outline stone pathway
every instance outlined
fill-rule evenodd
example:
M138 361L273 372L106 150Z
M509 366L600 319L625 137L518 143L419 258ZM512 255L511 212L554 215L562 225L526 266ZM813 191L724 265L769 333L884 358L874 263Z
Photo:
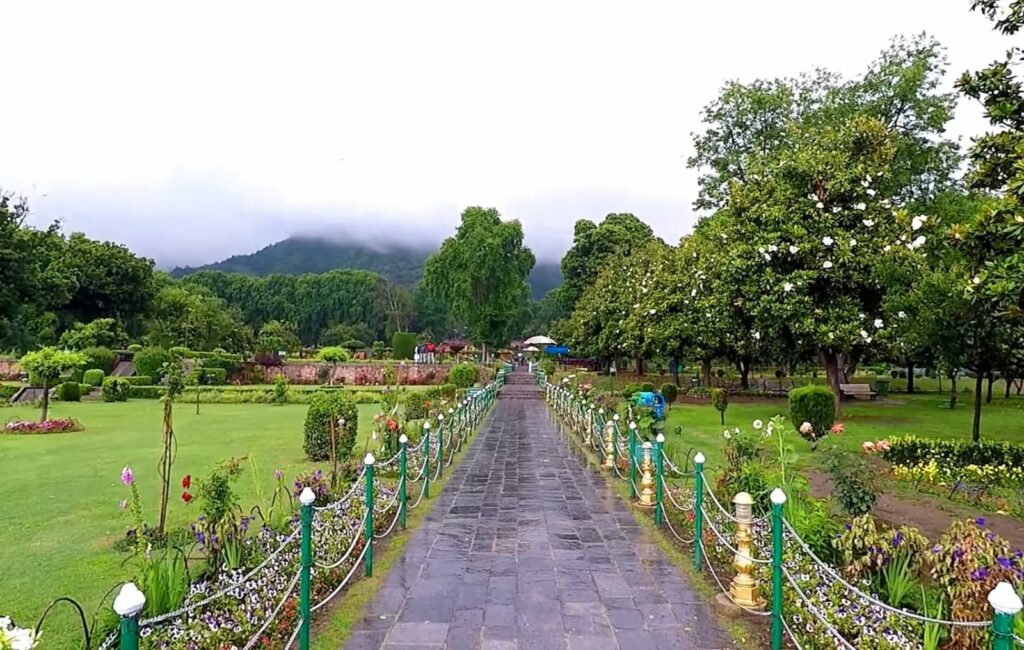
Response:
M595 470L585 466L556 428L531 377L517 371L511 378L491 415L424 523L414 532L403 557L393 566L376 598L344 648L349 650L430 648L545 649L714 649L732 647L708 606L689 587L675 566L662 556L649 531L638 526L625 503Z

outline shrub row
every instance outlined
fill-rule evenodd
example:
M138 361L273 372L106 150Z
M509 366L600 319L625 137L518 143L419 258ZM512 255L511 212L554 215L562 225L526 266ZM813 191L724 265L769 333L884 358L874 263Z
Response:
M269 404L275 402L273 389L262 389L224 390L199 388L199 403L219 403L230 404L253 403ZM361 391L356 392L340 390L321 391L305 390L288 390L287 403L307 404L311 402L314 396L320 392L340 392L349 395L358 404L376 403L380 401L380 393ZM133 399L161 399L166 393L166 388L162 386L130 386L129 397ZM196 400L196 388L189 388L184 391L179 399L187 402Z
M105 402L118 402L127 401L132 386L124 377L108 377L103 381L102 388L102 397Z
M1016 467L1024 466L1024 445L1005 442L978 442L925 439L914 436L902 436L889 439L889 449L883 452L884 459L896 465L914 465L934 459L938 465L961 468L971 465L984 466L986 465Z

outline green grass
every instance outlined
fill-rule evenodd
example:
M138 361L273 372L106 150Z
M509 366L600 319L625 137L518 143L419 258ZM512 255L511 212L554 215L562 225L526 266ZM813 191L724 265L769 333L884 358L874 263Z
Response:
M52 417L76 417L86 426L85 432L36 436L0 435L0 486L3 498L0 510L0 564L3 574L0 592L0 615L13 617L20 625L30 626L53 598L66 595L77 599L91 614L109 588L131 576L131 567L122 566L125 557L110 548L130 523L128 513L118 510L118 501L130 495L119 479L121 467L129 464L134 470L147 520L154 521L157 515L162 406L158 401L141 400L124 403L53 404ZM182 475L205 476L219 461L231 457L251 456L257 463L261 486L268 496L275 486L274 469L283 469L287 480L317 465L304 460L302 428L306 405L203 405L198 417L193 405L182 403L175 407L175 427L178 443L169 510L169 526L184 526L198 515L198 510L181 502L179 481ZM46 620L43 650L81 648L81 634L70 609L58 609ZM378 405L359 405L360 429L355 453L360 456ZM256 502L252 475L247 471L235 484L242 504L247 508ZM38 418L36 409L22 407L0 410L0 420Z
M938 407L943 397L932 395L893 395L882 401L844 402L841 421L845 424L845 433L829 439L850 450L859 450L862 442L909 434L932 438L970 440L974 396L963 396L954 411ZM708 403L695 404L675 404L666 414L665 431L668 454L683 457L689 450L702 451L707 458L707 469L712 472L724 462L722 451L724 441L718 412ZM1024 443L1024 397L1005 399L997 395L990 404L983 404L981 432L982 439ZM734 402L729 405L726 414L726 426L750 431L752 420L759 419L765 421L777 414L789 415L786 400L766 400L751 402ZM811 453L809 444L794 433L792 440L804 464L815 465L817 460ZM681 436L674 432L680 425L683 431Z

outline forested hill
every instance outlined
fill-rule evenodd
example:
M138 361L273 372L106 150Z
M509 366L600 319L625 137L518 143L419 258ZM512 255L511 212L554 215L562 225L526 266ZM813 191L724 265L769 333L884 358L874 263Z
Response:
M307 273L321 273L336 269L360 269L377 273L402 286L414 287L422 277L425 261L434 250L396 247L378 251L362 244L348 244L321 239L301 237L291 237L250 254L233 256L225 260L196 267L177 267L170 273L176 277L181 277L204 270L212 270L256 276L275 274L296 275ZM560 285L562 278L559 264L540 262L534 269L529 279L533 297L539 299L552 289Z

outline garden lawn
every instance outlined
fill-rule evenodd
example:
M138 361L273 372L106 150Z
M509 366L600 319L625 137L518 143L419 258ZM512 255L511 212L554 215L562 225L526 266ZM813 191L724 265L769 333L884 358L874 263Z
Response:
M86 427L85 432L34 436L0 434L0 568L0 616L12 616L21 626L32 626L47 604L56 597L69 596L81 602L90 616L109 589L132 575L132 567L121 565L128 557L111 549L129 524L129 514L118 509L118 502L131 494L119 481L122 466L131 465L140 491L146 520L155 523L158 515L162 404L154 400L135 400L124 403L52 404L51 417L75 417ZM174 421L178 443L168 516L170 528L185 526L199 514L197 507L183 504L179 479L186 474L203 477L224 458L248 456L256 462L260 485L267 499L275 487L274 470L281 469L289 486L297 473L330 463L309 464L302 453L305 405L203 404L197 417L194 404L180 403L175 406ZM42 650L82 648L80 628L70 608L61 605L48 618L43 631ZM359 435L354 455L361 456L378 404L359 405ZM248 469L234 485L246 510L257 502L254 480ZM19 407L0 410L0 421L38 418L38 409Z
M845 424L845 433L818 443L823 446L834 442L852 450L859 450L862 442L910 434L922 437L969 441L973 414L973 396L961 396L961 401L955 410L939 408L944 396L930 395L892 395L874 402L869 401L845 402L840 420ZM665 429L667 452L673 459L685 457L687 453L703 452L707 459L706 469L713 474L725 463L722 451L724 441L718 412L708 402L699 404L675 404L666 414ZM998 395L991 403L983 405L981 432L983 440L1009 441L1024 444L1024 397L1012 397L1007 400ZM737 427L750 432L753 419L766 421L776 414L788 415L788 403L784 400L760 400L753 402L736 402L729 405L725 416L726 427ZM794 433L790 438L800 456L799 464L806 467L816 467L821 459L811 453L810 445ZM682 434L676 434L676 428L682 426Z

